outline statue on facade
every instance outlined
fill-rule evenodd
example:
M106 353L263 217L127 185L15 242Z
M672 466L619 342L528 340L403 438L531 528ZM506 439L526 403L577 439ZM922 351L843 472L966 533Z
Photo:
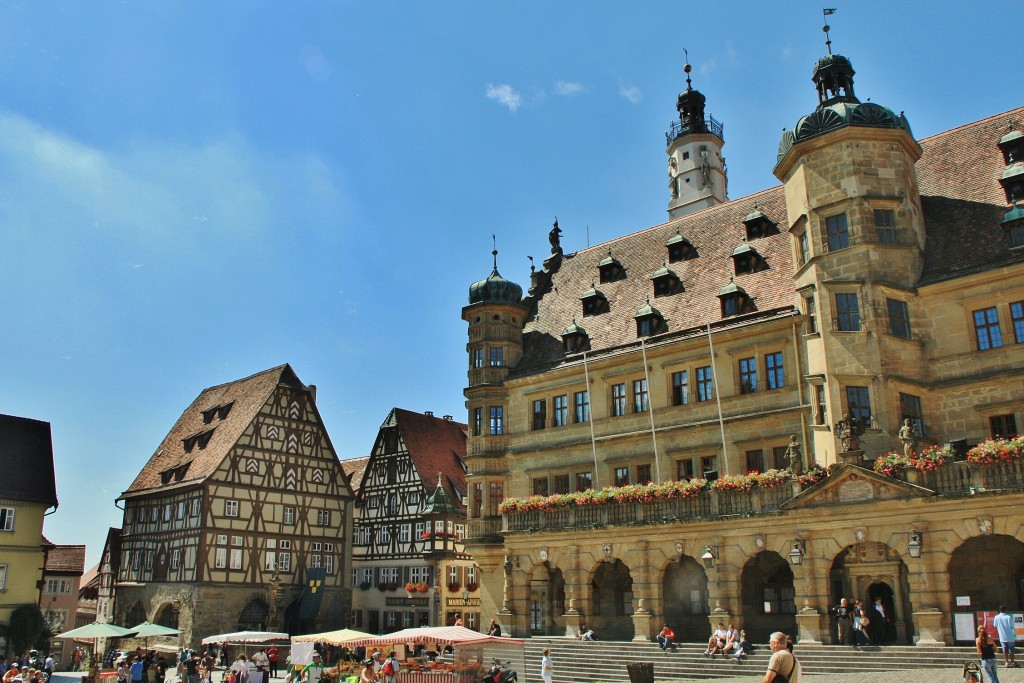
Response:
M791 435L791 440L786 449L785 454L785 458L789 469L793 475L798 476L802 474L804 470L804 463L800 445L797 439L796 435Z
M851 417L847 412L840 421L835 424L834 429L836 437L839 439L842 447L842 452L846 453L860 450L860 445L859 438L865 431L869 418L862 417L860 418Z
M549 233L549 241L551 245L553 254L562 254L562 249L560 245L560 235L562 231L559 229L557 217L554 222L553 227Z
M909 457L915 452L916 442L916 431L913 425L910 418L905 418L903 425L898 432L898 436L903 446L903 452L905 456Z

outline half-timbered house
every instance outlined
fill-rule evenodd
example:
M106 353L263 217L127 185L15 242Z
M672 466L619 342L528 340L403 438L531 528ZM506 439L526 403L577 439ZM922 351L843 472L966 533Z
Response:
M187 408L121 499L125 505L116 606L117 622L134 624L146 619L183 629L186 642L195 643L207 635L228 630L287 628L292 631L343 626L350 606L350 592L345 580L351 560L347 550L353 497L315 403L315 387L304 385L288 364L240 380L208 388Z
M447 416L442 418L394 408L381 426L371 456L342 462L357 492L353 537L353 562L350 581L353 591L353 628L384 633L407 627L453 623L459 613L468 627L479 627L479 602L477 568L462 545L465 519L465 453L466 427Z

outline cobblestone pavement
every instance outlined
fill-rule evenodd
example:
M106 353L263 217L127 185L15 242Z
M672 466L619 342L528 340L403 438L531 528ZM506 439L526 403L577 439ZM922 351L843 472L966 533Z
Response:
M961 668L952 669L927 669L881 672L837 674L801 674L800 681L810 683L894 683L964 683ZM1024 668L1008 669L1000 663L997 673L1000 683L1024 683ZM764 671L760 669L756 670L752 669L751 673L742 677L707 679L709 683L750 683L763 680ZM990 683L986 677L983 683Z

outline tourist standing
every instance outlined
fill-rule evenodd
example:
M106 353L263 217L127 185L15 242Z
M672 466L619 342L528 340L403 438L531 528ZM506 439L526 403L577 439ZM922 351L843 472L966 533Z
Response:
M771 634L769 644L772 654L763 683L798 683L798 663L792 652L787 648L787 636L779 631Z
M1015 647L1016 635L1012 616L1006 612L1004 607L1000 605L998 615L993 619L993 624L996 628L999 641L1003 651L1004 663L1008 668L1018 668L1019 666L1015 661Z
M982 667L986 674L990 683L999 683L997 672L997 661L995 651L995 643L989 638L985 625L978 625L978 636L976 640L977 649Z
M541 672L543 683L552 683L553 675L553 663L550 655L551 651L550 648L545 648L542 652Z
M841 598L840 604L836 606L832 609L832 613L837 621L837 632L838 644L850 644L852 611L847 598Z

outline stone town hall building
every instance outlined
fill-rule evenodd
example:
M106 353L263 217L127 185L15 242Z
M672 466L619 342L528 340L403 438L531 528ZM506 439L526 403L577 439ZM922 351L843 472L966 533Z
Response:
M917 141L905 115L855 97L852 62L830 51L812 70L819 104L782 135L773 171L782 184L740 199L727 200L722 124L705 114L705 97L689 85L678 97L679 118L667 135L670 184L669 221L571 254L562 252L557 223L549 236L553 252L531 276L527 294L496 271L471 287L462 317L468 324L467 548L482 568L483 613L494 613L512 635L573 633L583 621L605 639L649 639L668 620L687 641L705 639L711 621L735 621L761 643L771 629L795 633L805 642L831 641L828 608L842 596L883 600L891 620L881 638L903 643L951 643L968 634L976 611L1024 607L1024 474L1020 461L988 466L963 461L891 478L871 471L873 458L900 447L899 428L909 418L917 448L949 442L958 453L994 435L1016 435L1024 418L1024 107ZM790 436L795 436L806 464L836 465L824 480L733 492L721 486L690 497L568 506L556 494L649 482L721 477L785 467ZM844 452L834 433L840 420L863 427L859 449Z

